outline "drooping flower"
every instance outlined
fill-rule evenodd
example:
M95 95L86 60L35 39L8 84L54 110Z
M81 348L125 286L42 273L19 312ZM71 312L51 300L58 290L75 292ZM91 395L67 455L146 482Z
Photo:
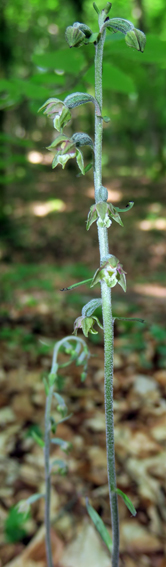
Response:
M67 136L63 135L59 135L52 143L47 149L51 151L55 151L55 153L52 164L52 168L54 169L58 164L62 165L63 170L68 160L71 159L76 158L77 163L79 168L80 169L82 174L84 174L84 162L82 153L76 146L76 144L72 138L68 138Z
M64 103L64 102L59 99L55 98L49 98L39 110L40 111L44 109L43 113L52 118L54 127L57 131L61 132L65 125L69 122L71 118L71 114L69 109Z
M90 317L82 315L75 320L74 327L74 333L76 336L78 329L82 329L84 335L87 337L89 332L92 334L96 334L99 332L94 329L94 324L97 324L102 330L103 328L103 327L98 318L99 317L94 316L90 316Z

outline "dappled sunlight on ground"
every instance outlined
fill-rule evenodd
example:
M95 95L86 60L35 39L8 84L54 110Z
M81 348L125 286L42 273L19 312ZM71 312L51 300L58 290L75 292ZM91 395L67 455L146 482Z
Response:
M107 186L108 194L108 201L115 202L119 202L122 198L122 192L118 190L110 189ZM86 195L94 200L94 187L91 187L87 190Z
M157 230L166 230L166 219L162 218L155 218L157 219L149 220L145 220L141 221L138 225L139 228L144 231Z
M133 288L135 292L140 294L157 298L166 298L166 287L158 285L159 284L135 284Z
M33 203L31 206L31 212L36 216L43 217L54 211L58 212L62 212L67 209L66 205L63 200L58 199L54 199L44 202L45 203L39 202Z

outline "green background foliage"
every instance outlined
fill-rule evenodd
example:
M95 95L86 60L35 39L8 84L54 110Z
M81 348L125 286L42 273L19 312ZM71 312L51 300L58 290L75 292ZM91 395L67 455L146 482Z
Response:
M30 263L34 262L33 251L34 245L31 222L25 220L25 209L29 211L33 201L42 200L37 185L41 185L41 175L47 175L48 183L53 181L50 162L42 160L42 156L47 154L45 148L54 138L51 121L45 116L38 114L38 110L48 97L55 96L63 100L71 91L83 91L94 95L94 46L90 45L77 49L68 49L64 36L66 27L76 21L84 21L95 32L97 28L96 13L91 2L83 0L64 0L63 5L57 0L40 1L36 0L3 0L0 9L0 142L0 252L2 260ZM143 54L127 47L122 34L107 31L103 70L103 114L110 118L109 124L104 124L103 173L106 178L126 178L130 176L154 182L151 191L151 202L157 202L155 211L148 211L148 198L145 190L144 203L139 197L137 205L143 206L140 216L153 223L159 215L163 218L162 205L156 198L156 183L165 176L166 164L166 111L165 106L166 84L166 17L164 0L150 2L146 0L132 0L126 2L115 0L110 13L110 17L121 17L129 19L147 34L147 44ZM88 104L72 111L73 120L65 130L70 136L76 131L84 131L93 136L93 114L92 105ZM41 227L38 243L37 261L43 261L48 249L52 249L56 239L56 256L62 259L69 251L67 241L62 247L61 236L53 233L48 243L45 227ZM53 188L47 202L51 219L56 219L63 203L60 199L61 195ZM78 174L76 167L73 159L66 167L66 173ZM69 232L73 223L72 213L64 217ZM85 164L92 160L91 150L85 149ZM58 178L61 184L61 170L59 166L54 175L55 184ZM156 230L155 235L160 244L161 231ZM80 229L80 219L77 215L75 227ZM92 179L91 171L85 179ZM102 8L103 4L100 0L97 7ZM162 266L159 274L163 278ZM67 182L64 176L63 186ZM13 256L17 251L17 258Z

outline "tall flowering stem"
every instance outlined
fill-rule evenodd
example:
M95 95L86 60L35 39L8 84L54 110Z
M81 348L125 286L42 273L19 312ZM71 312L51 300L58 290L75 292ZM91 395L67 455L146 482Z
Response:
M118 567L119 559L119 528L118 503L116 489L115 455L114 440L114 426L113 403L113 363L114 341L114 329L112 311L111 290L103 280L101 284L102 310L103 316L104 342L105 396L106 435L107 461L109 492L111 512L112 522L112 538L113 542L112 557L112 567ZM99 190L102 185L102 143L103 119L95 113L95 168L94 172L95 202L100 202ZM99 105L102 116L102 73L103 51L105 36L105 30L95 47L95 97ZM109 253L108 236L108 228L98 226L98 236L100 256L100 266L105 258Z
M98 326L104 330L104 385L106 429L107 466L112 528L112 540L102 520L92 506L87 502L87 510L94 524L110 552L112 559L112 567L119 567L119 523L117 494L121 496L131 513L135 515L136 511L131 501L116 485L114 433L113 394L113 364L114 342L114 321L112 314L111 289L118 283L126 292L126 279L122 264L114 255L109 253L108 234L108 229L112 224L112 220L123 226L119 212L126 212L134 205L133 201L129 202L125 208L120 209L107 202L108 198L108 191L102 184L102 142L103 128L102 105L102 71L104 43L107 29L113 33L119 31L125 36L126 45L143 53L146 41L145 35L141 31L136 29L132 23L122 18L111 18L107 17L112 5L109 1L100 12L94 1L93 6L98 16L99 31L94 33L87 25L77 22L66 29L65 37L70 48L76 48L93 42L95 49L95 97L86 93L75 92L67 96L64 101L55 98L47 100L41 108L45 114L52 117L54 128L60 133L48 148L55 153L52 164L53 169L59 164L64 168L69 159L76 158L77 164L83 176L91 168L92 164L84 165L84 159L80 146L89 145L94 155L94 173L95 203L90 209L87 221L87 231L95 221L97 223L100 259L100 265L91 280L91 288L98 282L101 286L101 297L90 300L83 308L81 316L76 319L74 326L74 335L80 328L86 337L97 332L94 326ZM71 109L91 101L95 109L95 143L86 133L78 132L69 138L61 132L71 118ZM46 531L48 567L52 567L52 563L50 539L50 522L49 518L50 498L49 454L50 446L50 423L49 418L53 391L51 382L46 404L45 439L46 504ZM84 371L81 376L83 380L86 375L88 353L86 344L78 357L78 363L84 365ZM103 325L94 314L95 310L102 305ZM87 280L62 289L62 291L69 290L76 286L90 282ZM55 373L54 363L56 359L56 348L55 350L51 375ZM82 339L76 339L78 343L78 349ZM107 116L103 120L108 121ZM73 355L75 360L75 351Z

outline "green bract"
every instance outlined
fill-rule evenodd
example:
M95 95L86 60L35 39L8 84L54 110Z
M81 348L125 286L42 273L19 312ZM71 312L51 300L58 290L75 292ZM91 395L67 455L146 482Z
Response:
M92 33L92 32L89 27L85 25L78 22L76 22L71 26L67 27L65 34L65 38L70 48L73 47L79 47L85 44L89 43L89 38L91 37Z
M144 33L139 30L134 28L134 29L131 30L127 32L127 33L125 36L125 40L127 45L134 48L138 51L142 52L143 53L145 47L146 41L146 37Z
M102 32L107 28L115 33L119 31L125 35L125 39L126 43L129 47L132 47L139 51L143 52L145 47L146 41L146 37L144 33L138 29L135 28L132 22L129 21L121 18L112 18L114 19L109 19L103 23L102 27L100 28L100 32Z

